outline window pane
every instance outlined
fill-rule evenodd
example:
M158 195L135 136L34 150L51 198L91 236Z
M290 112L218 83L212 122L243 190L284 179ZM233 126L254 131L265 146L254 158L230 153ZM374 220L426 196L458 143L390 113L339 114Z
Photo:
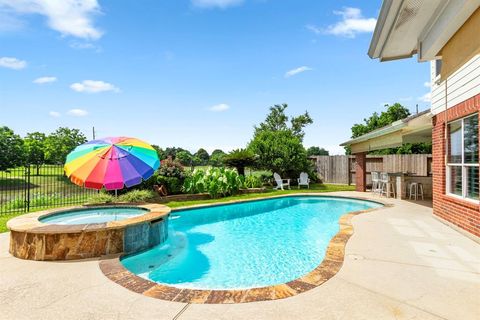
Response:
M464 159L465 163L479 163L479 139L478 134L479 130L478 123L478 115L474 115L474 116L464 119Z
M448 123L449 138L448 163L462 163L462 121L457 121L449 124Z
M475 200L479 200L479 167L467 167L467 197Z
M460 196L463 196L462 191L462 167L460 166L449 166L450 182L450 193Z

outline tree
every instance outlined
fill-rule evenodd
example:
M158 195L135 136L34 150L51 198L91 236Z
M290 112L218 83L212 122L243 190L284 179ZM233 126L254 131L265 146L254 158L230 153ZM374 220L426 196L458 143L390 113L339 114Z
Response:
M19 135L15 134L13 130L5 126L0 127L0 171L2 171L19 166L23 165L25 157L23 146L23 141Z
M404 119L410 115L410 111L399 103L394 103L396 104L390 105L386 104L385 106L388 110L381 112L380 116L376 111L367 119L363 119L364 123L354 124L351 129L352 133L352 138L358 137L374 130L388 125L398 120Z
M38 132L34 132L32 133L28 133L24 140L24 145L26 160L28 163L36 166L36 175L39 175L40 166L45 163L46 159L45 158L45 150L46 134Z
M65 161L68 154L72 151L79 145L85 143L87 140L85 136L77 129L72 129L64 127L59 127L55 132L51 134L46 138L45 145L45 155L47 163L56 164L63 164Z
M158 146L159 145L152 144L152 147L155 149L160 160L163 160L167 158L165 150Z
M232 151L228 154L223 157L223 160L226 166L236 168L239 175L245 176L245 168L254 166L256 163L256 156L251 150L243 149L237 149Z
M226 154L225 152L219 149L217 149L213 151L210 157L209 163L210 165L215 167L219 167L223 165L223 160Z
M172 147L167 147L164 153L165 157L164 159L171 157L172 159L176 159L176 157L177 153L183 151L188 151L182 148Z
M258 156L257 165L263 169L271 170L287 177L295 177L302 171L307 171L310 166L306 151L302 144L304 135L304 127L314 122L307 112L299 116L290 118L290 127L288 121L289 119L285 112L287 104L282 105L276 105L270 108L270 112L267 116L264 122L255 128L254 136L249 144L248 149Z
M258 155L257 163L260 168L271 170L278 173L283 176L292 178L297 177L300 172L309 170L309 162L306 151L299 137L295 135L292 131L286 130L280 131L264 131L257 134L249 144L249 149Z
M176 157L175 159L179 161L183 166L187 166L191 165L192 160L192 156L190 152L185 150L183 150L176 153Z
M207 165L210 158L209 154L208 153L205 149L201 148L195 153L195 156L200 159L201 163L201 165Z
M328 151L323 148L318 147L316 146L312 146L307 149L307 155L308 157L313 156L327 156L329 155L329 151Z
M288 107L287 103L270 107L270 112L267 116L264 122L257 127L255 127L255 134L264 131L277 131L288 130L292 132L292 134L300 138L302 142L305 134L303 130L305 126L313 123L313 119L309 115L307 111L303 114L299 116L290 118L291 127L288 127L288 122L289 118L285 113L285 111Z
M367 119L362 120L365 123L354 124L351 129L352 134L351 137L356 138L374 130L384 127L396 121L404 119L410 116L410 111L399 103L395 103L392 105L385 104L386 109L388 110L381 112L380 116L376 111ZM426 153L431 153L431 144L419 143L415 143L413 144L408 144L395 148L390 148L369 152L372 154L391 154ZM350 148L345 146L346 154L350 154Z

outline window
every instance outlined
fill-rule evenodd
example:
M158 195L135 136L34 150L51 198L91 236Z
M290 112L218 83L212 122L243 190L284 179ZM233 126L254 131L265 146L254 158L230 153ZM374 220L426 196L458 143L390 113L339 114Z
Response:
M440 77L442 66L442 61L441 59L437 59L436 61L435 59L435 76L436 78Z
M479 201L479 125L478 114L471 116L452 122L448 124L448 142L447 165L447 193L463 198L472 200Z

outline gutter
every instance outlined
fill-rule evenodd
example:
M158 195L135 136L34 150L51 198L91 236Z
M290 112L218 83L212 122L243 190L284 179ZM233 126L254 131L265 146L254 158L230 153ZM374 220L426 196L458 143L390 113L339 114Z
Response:
M371 43L370 44L368 52L369 57L373 59L377 58L379 58L375 56L376 47L377 48L380 36L385 25L386 19L390 10L393 0L384 0L382 4L381 10L379 14L374 32Z

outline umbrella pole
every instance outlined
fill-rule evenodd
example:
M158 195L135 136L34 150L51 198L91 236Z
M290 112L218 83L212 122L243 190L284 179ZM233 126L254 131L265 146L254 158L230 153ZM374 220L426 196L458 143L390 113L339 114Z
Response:
M115 189L115 197L118 197L117 193L117 189Z

